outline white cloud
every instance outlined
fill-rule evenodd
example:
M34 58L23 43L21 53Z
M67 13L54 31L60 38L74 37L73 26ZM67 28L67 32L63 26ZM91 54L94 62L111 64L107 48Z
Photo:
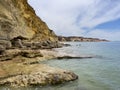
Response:
M31 6L32 5L36 11L37 15L41 17L48 25L50 28L54 30L56 34L63 35L77 35L84 36L89 35L91 35L86 33L88 32L84 29L82 28L86 28L90 29L88 33L92 33L94 31L94 27L105 22L111 21L116 19L120 18L120 0L41 0L43 1L37 0L28 0ZM103 30L102 30L104 34L109 34L109 30L108 32L106 32ZM97 33L95 34L99 36Z
M119 5L120 1L116 0L117 1L109 0L104 1L106 0L100 0L96 3L97 2L94 2L89 6L86 8L84 16L81 18L81 22L80 20L79 23L80 27L84 27L93 28L98 25L102 23L114 20L120 18L120 3Z

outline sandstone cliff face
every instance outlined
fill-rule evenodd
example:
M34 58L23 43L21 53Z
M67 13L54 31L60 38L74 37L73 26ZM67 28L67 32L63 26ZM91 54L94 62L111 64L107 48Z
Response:
M40 64L40 61L51 59L55 59L59 56L56 56L57 52L53 52L53 54L47 50L43 51L40 49L48 49L57 47L61 46L57 41L57 37L52 30L49 29L45 22L43 22L40 18L36 16L35 11L28 5L27 0L0 0L0 85L15 86L33 86L40 85L38 86L51 85L58 84L78 79L78 76L72 72L64 70L53 68L46 65Z
M30 6L27 2L27 0L0 0L0 41L1 39L4 40L12 40L14 38L19 37L23 37L31 41L39 41L46 40L53 41L53 42L57 40L56 37L56 36L53 31L49 29L45 22L44 22L37 16L36 16L35 12L31 6L30 8Z

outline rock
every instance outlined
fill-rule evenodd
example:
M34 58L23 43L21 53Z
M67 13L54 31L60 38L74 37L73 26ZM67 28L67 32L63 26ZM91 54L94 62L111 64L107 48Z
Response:
M27 0L21 0L19 1L15 0L11 0L5 1L7 0L1 0L0 3L0 37L0 53L7 49L15 49L19 48L24 49L37 49L44 48L42 49L48 48L46 49L51 48L49 45L51 42L55 42L57 41L57 37L53 31L49 29L46 23L41 20L38 16L36 16L35 12L32 7L28 4ZM6 56L7 55L3 55L1 56L1 60L7 60L12 58L12 56L8 55L7 54L8 58L4 56ZM34 55L32 56L29 54L27 54L27 57L34 57ZM53 46L52 46L53 49L55 47ZM44 43L41 43L42 42Z
M36 60L36 57L41 57L45 58L46 59L51 59L56 58L58 57L57 52L50 50L31 50L27 49L29 50L13 49L9 49L11 50L6 50L2 53L2 57L0 57L0 60L2 60L6 62L0 62L0 72L1 70L0 77L0 85L4 85L15 86L19 87L20 86L33 86L40 85L38 86L50 85L54 85L64 83L70 81L72 81L78 79L78 76L72 72L70 71L63 70L56 68L50 67L46 65L38 63L41 60L38 58L39 60L39 61L37 61ZM31 58L33 58L32 62L31 59ZM7 60L9 60L9 61L5 61ZM21 58L24 57L26 58ZM23 60L25 61L22 61Z
M43 41L45 42L42 42L42 46L49 46L49 43L47 41Z
M40 19L35 13L34 9L28 4L27 0L7 0L9 1L5 0L0 0L0 37L8 40L11 40L15 38L20 36L32 41L44 41L49 39L50 41L54 41L54 43L57 39L57 37L53 31L48 28L47 24Z
M0 40L0 46L1 44L4 48L8 49L12 47L12 45L10 41L4 40Z
M0 85L20 86L25 86L42 85L40 86L46 85L50 85L62 83L70 81L75 80L79 77L78 76L72 72L54 68L42 64L42 65L34 63L36 60L40 61L40 59L42 60L54 58L56 54L56 53L53 55L51 54L47 55L40 52L39 49L49 49L59 47L58 41L57 37L53 31L49 29L46 23L41 20L38 16L36 16L35 12L32 7L28 4L28 0L0 0Z
M39 57L43 57L43 55L39 52L41 51L35 50L23 50L23 52L22 50L20 54L24 57L31 58Z
M91 56L73 56L67 55L69 56L58 56L57 59L79 59L90 58L94 58Z
M26 58L30 58L43 57L43 56L39 50L25 50L13 49L9 49L11 50L6 50L3 52L2 53L0 56L0 61L4 61L11 60L17 57L18 56L25 57Z
M26 46L28 48L32 48L32 46L34 46L32 42L26 42L22 41L23 46Z
M0 45L0 55L4 52L6 48L2 45Z
M13 47L23 48L24 47L22 43L21 39L17 39L15 40L16 39L12 40L12 43Z
M41 71L41 70L33 72L32 72L29 74L24 74L8 77L4 78L1 80L0 81L0 85L4 85L17 87L24 86L24 87L29 86L38 86L36 85L40 86L49 85L54 85L63 83L71 81L78 79L78 76L72 72L58 69L55 69L50 67L46 67L47 69L45 69ZM49 68L50 71L47 70Z
M49 49L63 47L61 46L60 45L58 42L53 42L46 40L48 41L40 42L27 42L21 41L23 42L23 46L26 46L27 48L36 49Z
M20 54L20 50L14 49L10 49L12 50L5 50L0 56L0 61L6 61L11 60Z
M40 42L34 42L33 44L34 48L40 49L42 47L42 43Z

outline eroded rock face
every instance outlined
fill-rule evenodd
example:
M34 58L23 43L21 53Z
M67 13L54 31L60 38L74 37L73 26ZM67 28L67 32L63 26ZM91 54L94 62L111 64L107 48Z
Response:
M49 29L45 22L44 22L37 16L36 15L34 10L30 6L27 2L27 0L0 0L0 39L5 40L11 40L15 38L20 36L24 37L29 40L34 41L40 41L45 40L54 41L58 40L56 38L56 36L53 31Z
M69 81L75 80L79 77L73 73L72 72L54 68L42 64L38 64L40 60L44 60L52 58L54 58L54 55L50 55L47 53L48 55L44 54L46 53L41 53L40 49L48 49L60 47L62 46L58 44L56 35L55 35L53 31L49 29L45 22L44 22L37 16L36 15L34 10L28 5L27 0L0 0L0 85L20 86L42 85L46 85L57 84Z
M7 50L3 51L1 55L0 56L0 61L6 61L11 60L17 57L17 56L21 56L27 58L27 59L39 57L43 57L43 56L39 50L24 50L14 49L10 49L12 50ZM21 58L20 57L20 59L21 59Z

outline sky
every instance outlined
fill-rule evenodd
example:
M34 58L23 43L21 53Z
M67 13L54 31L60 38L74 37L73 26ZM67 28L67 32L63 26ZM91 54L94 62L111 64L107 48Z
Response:
M41 19L47 23L48 27L54 31L57 35L70 36L80 36L98 38L105 39L115 41L120 41L120 0L28 0L28 2L34 9L36 13Z

